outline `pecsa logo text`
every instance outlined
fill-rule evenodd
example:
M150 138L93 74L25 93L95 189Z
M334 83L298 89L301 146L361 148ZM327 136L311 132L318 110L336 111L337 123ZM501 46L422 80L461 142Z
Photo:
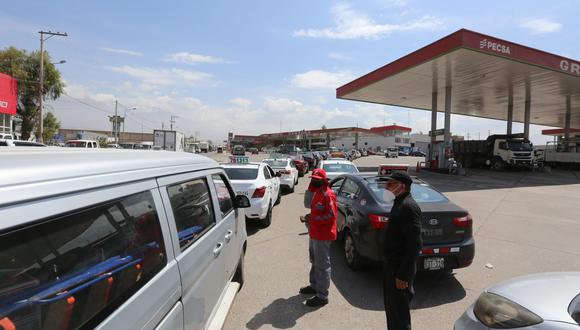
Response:
M577 75L580 75L580 63L575 62L571 62L567 60L561 60L560 65L560 69L565 72Z
M511 53L510 47L506 45L486 39L484 39L480 41L480 49L482 49L491 50L499 53L504 54L510 55Z
M0 108L8 108L8 102L4 101L0 101Z

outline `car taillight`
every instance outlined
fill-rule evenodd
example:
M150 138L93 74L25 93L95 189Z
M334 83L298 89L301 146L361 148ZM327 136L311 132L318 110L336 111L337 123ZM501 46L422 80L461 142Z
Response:
M378 215L370 214L368 215L372 228L376 229L380 229L385 228L388 223L389 219L388 217Z
M263 198L266 190L266 187L264 186L262 187L260 187L255 190L252 196L252 198Z
M472 225L472 218L470 214L465 215L467 216L453 218L453 223L455 227L459 227L462 228L471 227Z

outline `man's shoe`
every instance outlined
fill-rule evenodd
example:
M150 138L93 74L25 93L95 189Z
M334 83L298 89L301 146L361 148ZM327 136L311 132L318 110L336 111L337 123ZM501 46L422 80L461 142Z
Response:
M320 307L325 305L328 304L328 299L322 299L317 296L314 296L306 301L306 305L310 307Z
M310 286L308 286L300 288L299 293L302 294L315 294L317 293L315 289Z

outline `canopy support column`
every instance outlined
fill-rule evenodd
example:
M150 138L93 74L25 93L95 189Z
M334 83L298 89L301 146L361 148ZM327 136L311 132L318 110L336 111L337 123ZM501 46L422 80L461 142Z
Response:
M451 141L450 121L451 119L451 94L452 90L451 86L447 86L446 88L445 101L445 110L444 131L444 142L447 148L447 146Z
M438 93L439 92L436 91L432 92L432 100L431 121L431 144L429 156L429 160L435 160L435 151L436 137L435 132L437 129L437 109L438 97Z
M567 152L569 151L569 143L568 143L570 138L571 112L571 96L567 94L566 99L566 107L565 120L564 133L565 139L564 137L565 142L564 151Z
M525 98L525 103L524 124L524 135L526 139L529 139L530 133L531 108L531 92L530 88L531 88L529 83L530 82L526 83Z
M512 131L513 123L513 92L511 88L510 89L508 97L508 105L507 124L507 132L505 132L509 135L512 134L513 130Z

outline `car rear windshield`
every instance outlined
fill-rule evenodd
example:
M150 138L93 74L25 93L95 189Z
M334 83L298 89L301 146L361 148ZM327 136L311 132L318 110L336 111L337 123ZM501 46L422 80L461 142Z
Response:
M443 195L427 185L418 183L411 184L411 194L415 201L419 203L431 203L444 202L448 199ZM370 190L379 200L384 200L384 195L386 190L387 180L382 180L378 178L369 178L365 180L369 182L368 186Z
M327 172L332 172L351 173L357 173L358 171L356 167L354 165L350 164L344 164L338 163L340 164L325 164L323 165L323 169Z
M254 180L257 178L258 174L258 169L257 167L255 168L225 168L225 171L230 179L233 180Z
M284 168L288 165L288 161L286 160L264 160L263 162L269 165L274 168Z

